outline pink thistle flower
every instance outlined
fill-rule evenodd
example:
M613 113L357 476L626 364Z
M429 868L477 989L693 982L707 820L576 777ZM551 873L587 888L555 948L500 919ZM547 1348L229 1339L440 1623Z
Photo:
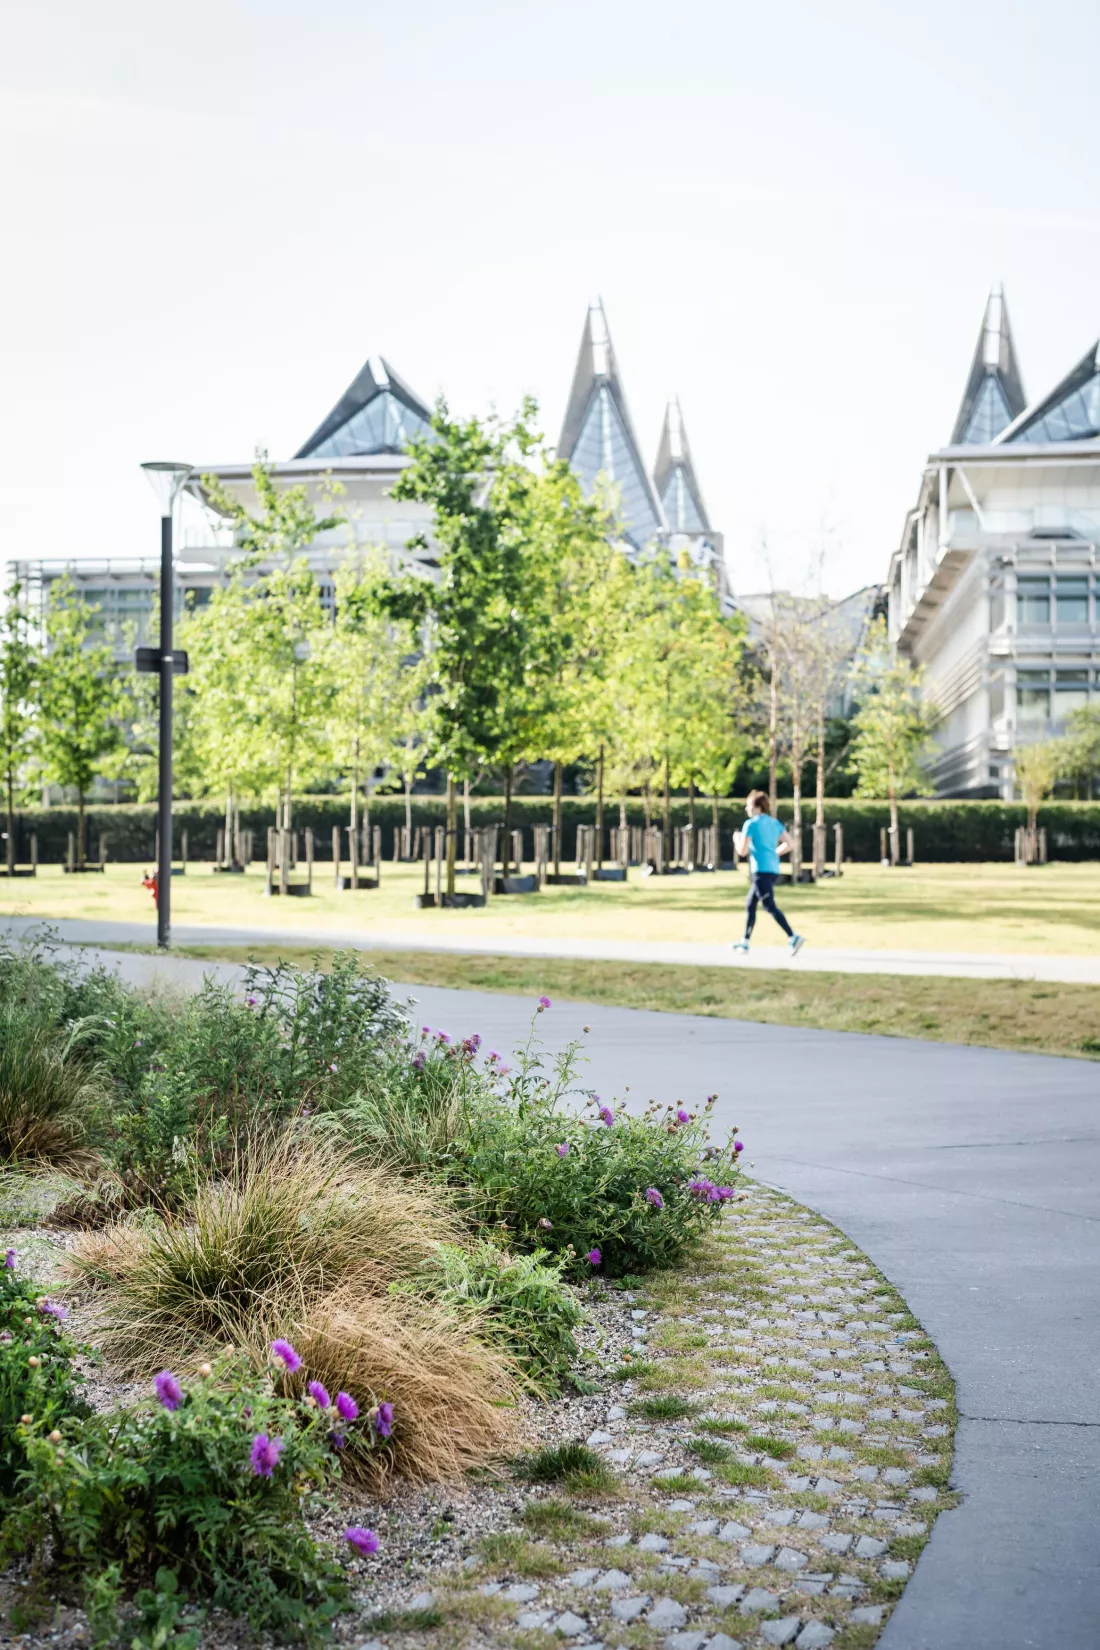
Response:
M341 1418L345 1421L350 1423L357 1419L359 1412L359 1406L351 1396L345 1392L341 1391L337 1395L335 1402L336 1408Z
M67 1317L67 1308L45 1297L38 1301L37 1306L39 1313L44 1316L50 1316L60 1322Z
M739 1140L734 1141L734 1152L740 1152L744 1150L744 1143Z
M539 1219L537 1223L539 1229L547 1231L552 1230L552 1222L545 1216Z
M685 1124L691 1121L690 1113L686 1109L681 1106L676 1113L676 1118L679 1123Z
M543 994L538 1001L538 1013L548 1009L552 1006L551 999Z
M559 1158L563 1158L568 1155L570 1148L568 1142L562 1142L556 1145L556 1151Z
M392 1403L386 1402L380 1402L371 1413L371 1419L375 1430L380 1438L388 1438L392 1435L394 1407Z
M599 1267L602 1263L602 1254L599 1248L594 1248L587 1253L587 1258L592 1267Z
M173 1412L182 1405L184 1397L183 1391L177 1378L170 1372L166 1370L155 1376L155 1387L157 1398L166 1410Z
M362 1556L371 1556L379 1551L380 1543L379 1538L373 1530L359 1526L353 1526L344 1531L344 1539Z
M663 1208L664 1202L663 1198L660 1192L657 1188L651 1187L646 1189L645 1194L645 1199L650 1205L659 1210Z
M601 1121L606 1127L611 1128L615 1123L615 1118L614 1114L610 1108L606 1106L601 1106L598 1114Z
M510 1070L508 1065L501 1063L497 1069L497 1075L502 1077L508 1075Z
M6 1252L4 1265L6 1269L14 1270L16 1266L16 1250L13 1248L8 1248Z
M276 1364L286 1369L287 1372L293 1374L301 1367L302 1359L290 1343L284 1339L276 1339L271 1346L271 1355Z
M330 1406L330 1397L324 1385L318 1381L310 1381L307 1388L310 1397L320 1410L327 1410Z
M279 1457L284 1447L283 1439L277 1437L271 1438L266 1434L261 1433L254 1437L250 1453L250 1467L254 1475L270 1478L274 1469L278 1464Z

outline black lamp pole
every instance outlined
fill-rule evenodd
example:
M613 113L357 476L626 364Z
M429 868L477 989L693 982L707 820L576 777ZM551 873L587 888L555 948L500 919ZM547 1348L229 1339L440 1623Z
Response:
M159 849L157 871L157 945L166 950L171 943L171 888L173 819L172 802L173 770L173 623L174 589L172 504L174 495L166 513L161 517L161 538L159 652L159 740L158 807Z

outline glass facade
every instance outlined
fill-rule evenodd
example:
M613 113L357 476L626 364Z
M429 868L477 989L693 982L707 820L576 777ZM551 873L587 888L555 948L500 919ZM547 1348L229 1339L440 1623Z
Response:
M988 372L972 405L963 430L959 438L960 444L988 444L1008 426L1013 416L999 378L995 372Z
M1096 369L1095 357L1091 352L1036 412L1010 439L1016 442L1036 443L1076 441L1100 436L1100 371Z
M1086 630L1090 624L1090 581L1088 575L1021 575L1017 582L1017 624L1019 628L1051 627L1052 621L1059 631Z
M702 533L707 530L683 467L677 465L670 473L661 498L661 503L669 529L675 532Z
M1034 578L1020 577L1017 586L1017 623L1020 627L1039 626L1049 626L1051 617L1050 582L1048 577Z
M1038 671L1018 671L1017 676L1017 723L1022 728L1036 729L1046 723L1050 715L1050 674L1048 670Z
M1055 677L1054 718L1058 722L1064 722L1072 712L1087 706L1089 702L1089 672L1086 668L1076 670L1056 670Z
M1055 583L1055 613L1059 627L1074 625L1088 626L1089 621L1089 582L1087 577L1058 577Z
M618 488L622 532L636 548L643 548L661 532L661 523L653 507L652 497L638 453L621 417L609 384L605 382L597 385L588 406L577 441L568 460L589 494L600 477Z
M310 457L335 458L402 452L412 438L429 432L430 427L426 419L406 406L390 390L384 390L357 411L342 425L310 452Z

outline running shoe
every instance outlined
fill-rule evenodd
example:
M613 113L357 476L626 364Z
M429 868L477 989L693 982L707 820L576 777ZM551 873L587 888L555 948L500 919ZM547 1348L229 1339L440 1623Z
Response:
M794 933L788 943L788 948L789 954L793 957L798 953L804 944L804 937Z
M749 942L744 940L731 943L731 949L738 952L749 953Z

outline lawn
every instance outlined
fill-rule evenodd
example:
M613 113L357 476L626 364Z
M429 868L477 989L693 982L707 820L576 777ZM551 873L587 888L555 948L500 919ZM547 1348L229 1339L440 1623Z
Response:
M744 871L644 879L634 870L628 883L548 889L535 896L494 899L484 911L416 911L412 900L424 877L418 867L384 865L381 889L339 894L332 887L330 866L317 866L312 899L264 899L262 869L256 866L244 877L214 876L208 865L192 864L187 876L173 879L173 919L176 924L275 930L288 939L295 933L386 939L447 937L448 943L581 938L592 941L725 943L739 934L746 879ZM1100 864L1067 864L1028 868L989 864L932 864L893 871L871 863L849 866L841 879L781 891L780 902L810 944L827 948L1100 955ZM0 914L138 921L153 925L152 900L141 886L142 866L119 863L102 875L66 876L58 866L42 866L38 878L0 884ZM753 944L771 948L782 943L782 935L763 914Z
M842 1031L868 1033L1100 1059L1100 988L1090 985L1053 985L1017 980L961 980L934 976L856 975L805 971L755 972L693 966L499 956L453 952L371 950L370 961L383 975L402 983L555 997L610 1005ZM184 947L186 954L205 959L272 962L284 960L306 967L315 953L308 947L275 943L248 948L214 944Z

